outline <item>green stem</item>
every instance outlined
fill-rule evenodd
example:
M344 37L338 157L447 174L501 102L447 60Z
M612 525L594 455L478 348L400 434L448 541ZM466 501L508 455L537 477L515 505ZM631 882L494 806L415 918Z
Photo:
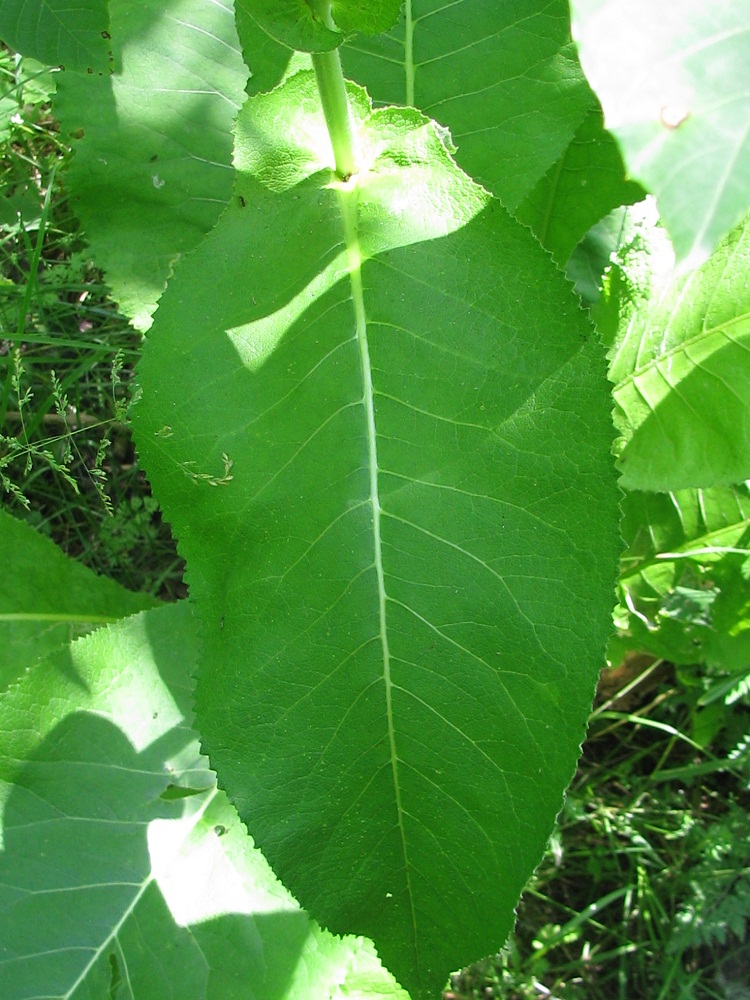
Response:
M312 60L319 92L333 150L337 175L345 181L358 170L354 135L345 83L338 50L334 50L330 52L312 53Z

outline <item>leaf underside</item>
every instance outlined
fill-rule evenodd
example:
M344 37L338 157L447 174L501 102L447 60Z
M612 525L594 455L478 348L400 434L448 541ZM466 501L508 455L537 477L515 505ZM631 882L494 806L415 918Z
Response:
M539 858L574 766L609 624L617 540L609 407L599 348L566 283L530 235L453 165L436 130L413 110L371 110L362 92L351 86L363 167L351 184L336 182L312 74L300 73L275 92L250 99L237 122L237 189L230 207L204 243L180 264L159 309L138 373L144 396L133 413L142 457L186 558L205 643L197 697L198 725L222 782L281 878L326 927L371 935L386 964L416 996L433 996L454 967L499 948L511 926L517 896Z

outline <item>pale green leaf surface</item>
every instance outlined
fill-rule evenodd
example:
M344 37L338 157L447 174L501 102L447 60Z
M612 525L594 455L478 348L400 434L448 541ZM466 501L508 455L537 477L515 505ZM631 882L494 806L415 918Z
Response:
M656 195L661 215L685 269L699 265L709 256L721 238L742 219L750 206L750 6L726 0L710 4L700 0L627 0L571 0L573 31L584 70L603 106L606 126L613 132L622 147L629 174Z
M627 648L646 651L679 664L705 663L734 671L744 670L750 660L750 595L747 588L750 575L750 488L745 484L736 487L678 491L667 494L641 492L627 493L623 501L623 534L628 548L623 555L618 615L624 634L616 644L620 654Z
M731 232L703 267L686 277L649 282L649 252L639 253L637 246L623 261L624 274L633 273L633 294L643 296L640 305L622 319L619 336L611 355L610 377L614 385L615 423L620 435L616 443L622 485L629 489L666 490L727 485L750 478L750 286L746 277L750 263L750 223Z
M4 690L30 663L95 628L154 605L155 601L146 595L133 593L66 556L54 543L27 524L0 510L0 564L2 571L0 582L0 690Z
M345 73L366 86L376 103L413 105L449 129L457 148L456 162L513 211L564 151L594 101L570 42L567 2L560 0L458 0L449 4L440 0L406 0L400 21L390 33L372 38L359 36L341 48Z
M603 128L600 108L596 107L590 110L563 154L515 211L516 218L528 225L560 266L565 265L574 249L595 223L619 206L632 204L644 198L646 194L639 185L625 178L621 156L614 140Z
M0 763L3 845L0 855L0 996L7 1000L47 997L99 1000L110 996L147 1000L331 1000L344 996L373 1000L406 1000L366 940L333 938L312 924L272 873L221 792L199 751L188 717L197 642L196 628L186 604L142 614L86 637L34 667L0 698ZM165 792L182 787L186 797L170 800Z
M134 412L139 451L188 562L191 592L201 610L205 648L197 697L199 728L221 780L280 876L325 927L366 933L395 975L419 996L435 996L451 970L502 946L519 892L540 857L576 759L609 622L617 537L608 398L596 338L558 271L530 234L453 165L434 127L413 110L384 109L371 114L361 90L349 88L358 125L362 169L348 185L337 182L311 73L295 75L280 90L250 100L237 121L237 196L208 239L178 267L160 308L138 372L144 395Z
M230 197L232 183L231 154L231 124L244 95L247 72L240 55L230 0L168 0L155 4L141 0L111 0L111 17L115 64L115 74L105 78L61 74L54 108L65 133L80 136L67 175L74 208L85 226L87 238L122 310L140 327L145 328L177 256L197 243L215 222Z
M108 7L107 0L76 0L75 4L67 0L2 0L0 7L0 38L16 51L53 66L62 65L67 69L99 74L109 72Z

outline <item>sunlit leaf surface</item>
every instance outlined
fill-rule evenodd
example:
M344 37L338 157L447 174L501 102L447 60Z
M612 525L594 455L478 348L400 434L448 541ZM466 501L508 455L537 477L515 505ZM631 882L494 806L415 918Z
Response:
M750 6L728 0L708 4L701 0L571 0L574 33L582 65L604 108L606 127L612 130L621 145L629 174L657 196L660 212L685 269L702 264L722 238L750 209L750 103L747 96L750 77Z

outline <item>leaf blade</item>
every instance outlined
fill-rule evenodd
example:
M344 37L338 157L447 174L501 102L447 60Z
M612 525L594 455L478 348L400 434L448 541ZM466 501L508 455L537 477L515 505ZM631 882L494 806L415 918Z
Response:
M0 11L0 36L16 51L53 66L62 65L69 70L105 73L109 71L109 41L108 0L82 0L73 7L63 0L45 0L37 5L27 3L23 0L7 0Z
M613 0L572 0L573 30L584 68L603 105L606 125L619 140L630 174L656 195L661 214L685 271L706 261L722 237L740 221L750 206L750 175L746 169L748 120L744 82L748 77L748 14L741 4L706 5L698 1L653 5L644 0L624 7Z
M448 128L455 143L457 163L513 212L565 149L594 100L570 43L568 4L562 0L519 0L499 6L490 0L444 4L429 0L407 0L401 19L391 32L373 39L361 37L342 46L341 54L345 72L366 87L377 104L413 105Z
M664 491L700 487L725 486L745 481L750 471L750 374L747 345L750 335L748 294L743 281L749 250L750 228L746 223L730 233L703 266L686 277L659 275L652 279L653 291L632 314L621 317L619 334L611 354L610 374L616 406L614 417L619 436L614 445L625 488ZM625 250L624 273L633 272L633 288L650 251L636 248L629 260Z
M609 409L592 334L563 280L531 237L451 163L439 132L412 110L371 111L361 91L351 87L364 165L350 186L336 181L312 76L301 72L273 93L251 99L238 120L236 196L218 227L175 274L139 370L145 393L134 414L142 455L187 556L192 593L201 607L206 652L197 697L200 726L218 772L282 876L330 929L368 928L387 964L420 995L430 995L468 954L489 953L507 933L518 893L542 850L562 790L572 772L598 664L591 645L603 644L609 625L617 523L608 461ZM569 621L591 619L592 590L600 596L595 637L576 635ZM554 685L571 664L581 665L572 702ZM473 920L462 905L468 885L488 896ZM232 461L231 478L212 490L195 476L216 476L224 457ZM188 315L196 325L189 353L180 334ZM358 213L353 240L346 219L353 199ZM192 419L199 411L202 424L198 452ZM534 663L534 677L514 665L524 658ZM549 777L547 793L535 788L540 773ZM561 439L559 455L541 442Z
M100 997L125 987L144 1000L157 1000L175 994L197 1000L239 1000L251 994L281 1000L307 995L315 1000L355 995L372 1000L408 1000L405 994L382 967L369 942L354 938L336 939L313 924L276 879L215 782L188 722L198 629L186 603L145 613L88 636L43 662L0 698L0 767L4 848L0 855L0 990L10 1000L32 996ZM171 802L164 793L171 784L197 793Z

